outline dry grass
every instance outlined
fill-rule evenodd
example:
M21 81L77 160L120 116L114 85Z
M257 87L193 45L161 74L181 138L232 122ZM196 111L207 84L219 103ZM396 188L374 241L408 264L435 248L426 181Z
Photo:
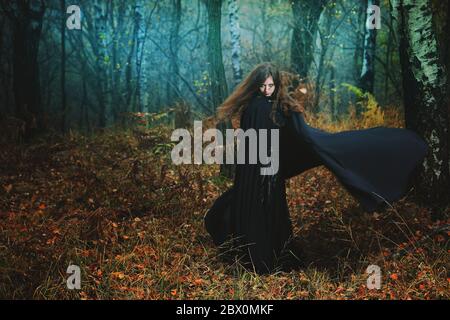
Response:
M30 298L39 299L446 299L450 297L448 271L448 221L432 221L429 210L417 205L407 196L385 212L365 213L324 167L313 169L288 181L288 198L295 234L305 247L304 270L260 276L246 270L237 264L224 264L203 225L203 216L217 197L230 186L231 182L217 177L218 166L173 166L170 161L169 128L162 127L141 131L124 131L109 130L90 137L74 134L65 137L51 136L27 146L3 145L0 151L0 297L16 299ZM365 269L371 264L380 265L382 272L382 290L367 290ZM68 290L66 286L66 269L71 263L80 266L82 273L82 290ZM352 127L348 124L333 125L311 121L315 125L331 131Z

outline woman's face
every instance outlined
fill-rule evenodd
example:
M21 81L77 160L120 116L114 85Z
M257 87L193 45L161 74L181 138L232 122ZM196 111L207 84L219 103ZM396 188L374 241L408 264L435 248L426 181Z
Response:
M269 76L265 81L259 88L259 89L265 96L270 97L273 93L275 89L275 85L272 76Z

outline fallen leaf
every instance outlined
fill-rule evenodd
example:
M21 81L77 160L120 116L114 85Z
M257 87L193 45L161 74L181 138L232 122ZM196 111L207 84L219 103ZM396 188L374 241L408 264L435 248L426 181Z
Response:
M344 291L344 288L340 286L340 287L337 288L335 292L337 294L338 294Z
M125 275L123 272L112 272L111 275L113 278L124 279Z
M12 188L12 184L8 184L10 185L4 186L5 191L9 194L11 192Z
M203 283L203 279L199 278L200 279L195 279L194 282L195 285L202 285Z

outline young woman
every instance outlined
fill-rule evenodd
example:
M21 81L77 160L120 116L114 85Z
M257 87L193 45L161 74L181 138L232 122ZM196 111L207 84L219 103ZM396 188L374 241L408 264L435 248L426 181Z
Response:
M238 254L241 263L260 274L272 272L293 261L285 257L292 253L298 257L299 251L292 239L292 227L286 199L285 180L316 166L325 165L337 178L340 182L359 202L366 211L378 210L387 203L401 198L408 190L410 179L414 170L423 160L427 151L426 143L415 132L405 129L381 127L335 133L330 133L308 126L301 113L303 109L287 92L286 83L275 66L268 62L257 66L225 101L218 110L218 120L228 119L232 120L240 119L239 126L242 130L255 129L279 130L279 150L271 150L279 153L279 170L271 175L261 175L261 168L265 166L259 160L255 165L248 162L249 146L245 145L246 160L244 164L237 164L233 187L219 197L205 216L205 226L215 244L228 252L233 248L233 258ZM268 151L274 145L267 133Z

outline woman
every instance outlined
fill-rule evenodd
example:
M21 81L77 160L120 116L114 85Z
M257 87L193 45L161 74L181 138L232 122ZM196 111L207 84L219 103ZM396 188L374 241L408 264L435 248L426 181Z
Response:
M285 194L285 180L316 166L324 165L336 176L338 180L360 203L367 212L379 209L387 203L399 199L407 192L413 171L422 161L428 151L425 142L415 132L405 129L381 127L335 133L330 133L308 126L301 115L302 108L287 92L286 84L276 67L268 62L257 66L227 99L218 110L219 120L240 118L240 126L244 131L248 129L279 129L279 150L271 150L279 153L280 164L277 172L272 175L261 175L260 170L263 165L259 162L250 165L247 158L245 164L237 164L233 187L219 197L205 216L205 225L215 244L226 250L233 249L233 256L239 253L243 266L249 266L259 274L272 272L286 264L286 255L293 251L298 257L298 252L292 240L292 228ZM268 138L268 150L272 144Z

